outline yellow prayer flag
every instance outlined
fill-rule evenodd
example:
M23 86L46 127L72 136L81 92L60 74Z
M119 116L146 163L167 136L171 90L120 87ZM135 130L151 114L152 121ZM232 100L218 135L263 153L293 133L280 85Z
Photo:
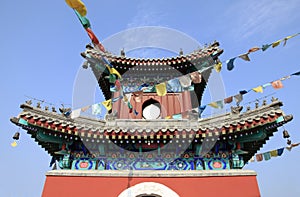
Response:
M165 119L172 119L172 116L166 116Z
M16 147L17 146L17 142L15 141L11 143L12 148L13 147Z
M281 40L279 40L277 41L272 43L272 47L274 48L278 46L280 44Z
M285 46L288 39L292 38L300 34L298 32L297 34L293 34L295 35L288 36L284 38L284 42L283 46Z
M103 101L102 104L108 111L112 109L112 99L108 99L110 100Z
M115 68L111 68L111 74L113 74L117 75L120 80L122 78L120 74Z
M158 96L165 96L167 93L166 83L163 82L163 83L158 84L155 86L156 90Z
M253 91L263 93L263 87L261 86L259 86L255 88L252 88Z
M84 3L80 0L65 0L65 1L70 7L74 9L82 16L86 16L87 10Z
M214 65L214 67L217 73L218 72L219 73L221 71L222 67L222 63L220 62L218 62L218 63Z
M278 155L278 154L277 150L274 150L270 151L271 158L272 157L277 157Z
M214 108L219 108L219 104L218 106L217 102L211 102L213 103L209 103L208 105Z
M112 70L110 66L107 64L105 65L109 72L109 74L112 74Z

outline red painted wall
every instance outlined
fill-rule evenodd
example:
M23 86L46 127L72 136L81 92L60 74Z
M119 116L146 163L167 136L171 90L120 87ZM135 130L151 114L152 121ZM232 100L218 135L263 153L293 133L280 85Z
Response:
M180 197L197 197L201 196L210 197L260 197L256 176L244 176L208 177L166 178L137 178L115 177L74 177L52 176L47 176L42 196L45 197L83 197L87 196L108 197L116 197L123 191L139 183L146 182L154 182L162 184L168 187L177 193Z
M114 103L113 104L113 111L117 111L118 113L118 118L123 119L142 119L142 104L147 100L152 98L160 103L162 108L162 112L161 117L164 118L164 117L173 115L179 113L185 112L192 109L191 102L191 96L189 91L184 91L186 92L178 93L169 93L165 96L159 96L155 93L143 93L142 97L141 102L135 102L132 96L130 102L135 110L138 112L138 115L134 115L134 113L129 114L129 110L127 104L124 104L124 103L121 99ZM120 92L116 92L113 97L117 97L120 96Z

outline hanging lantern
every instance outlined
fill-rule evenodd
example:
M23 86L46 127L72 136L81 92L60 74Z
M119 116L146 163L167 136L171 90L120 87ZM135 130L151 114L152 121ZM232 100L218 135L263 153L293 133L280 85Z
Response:
M14 140L19 140L20 134L19 132L16 132L13 137Z
M283 138L289 138L290 136L287 130L284 130L283 133Z

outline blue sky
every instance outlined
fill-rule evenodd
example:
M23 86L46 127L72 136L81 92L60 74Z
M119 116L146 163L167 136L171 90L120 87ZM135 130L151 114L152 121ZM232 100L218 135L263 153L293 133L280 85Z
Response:
M44 1L30 0L26 1L4 0L1 4L1 10L2 27L0 32L1 82L0 90L2 97L0 119L0 156L0 196L20 196L31 197L40 196L45 178L45 174L49 169L50 158L22 129L18 146L13 149L10 145L14 133L19 129L9 122L9 118L16 115L20 112L19 105L27 99L25 95L37 98L54 104L58 107L63 103L71 105L75 77L83 61L80 55L90 41L71 9L62 1ZM126 29L143 26L162 26L178 30L192 37L202 44L209 43L218 40L225 51L220 58L223 61L247 51L252 47L272 42L292 34L300 32L299 27L300 15L299 11L300 5L300 0L267 0L257 1L238 0L210 1L161 1L155 0L93 1L85 0L88 11L87 18L91 21L93 30L100 40ZM300 70L298 58L300 46L300 36L289 40L285 47L280 46L263 52L250 53L251 62L245 62L241 59L235 60L235 68L232 72L224 69L221 73L227 95L233 95L242 89L252 88L294 72ZM249 164L244 168L255 170L258 174L257 178L262 196L300 196L300 190L297 170L300 162L299 149L295 148L292 152L285 151L283 156L259 163L257 162ZM245 96L244 104L273 93L284 103L283 109L287 114L294 114L294 120L285 126L291 135L292 142L300 142L299 128L300 112L298 103L300 79L294 78L284 82L284 88L275 92L271 87L263 93L250 93ZM286 142L282 137L282 128L276 133L259 152L271 150L285 146Z

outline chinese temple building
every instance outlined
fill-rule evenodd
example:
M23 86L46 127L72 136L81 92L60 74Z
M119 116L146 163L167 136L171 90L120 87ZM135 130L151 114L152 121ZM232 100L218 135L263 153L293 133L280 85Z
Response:
M232 106L231 111L208 118L201 118L200 108L203 94L214 66L220 62L218 58L223 52L217 41L205 47L185 55L181 52L177 57L157 59L130 58L126 56L123 50L120 57L104 51L99 51L88 45L85 51L81 54L86 60L84 67L92 70L106 101L108 111L104 120L81 116L72 119L69 109L61 109L59 113L55 109L43 108L39 105L33 106L30 101L21 105L22 112L18 116L10 118L12 122L26 131L58 164L60 169L49 171L46 175L46 180L43 192L43 197L54 196L87 196L135 197L216 196L260 196L255 172L250 170L241 170L244 166L282 125L292 120L292 115L287 115L281 110L282 102L273 97L270 102L264 101L261 105L256 104L254 108L238 106Z

